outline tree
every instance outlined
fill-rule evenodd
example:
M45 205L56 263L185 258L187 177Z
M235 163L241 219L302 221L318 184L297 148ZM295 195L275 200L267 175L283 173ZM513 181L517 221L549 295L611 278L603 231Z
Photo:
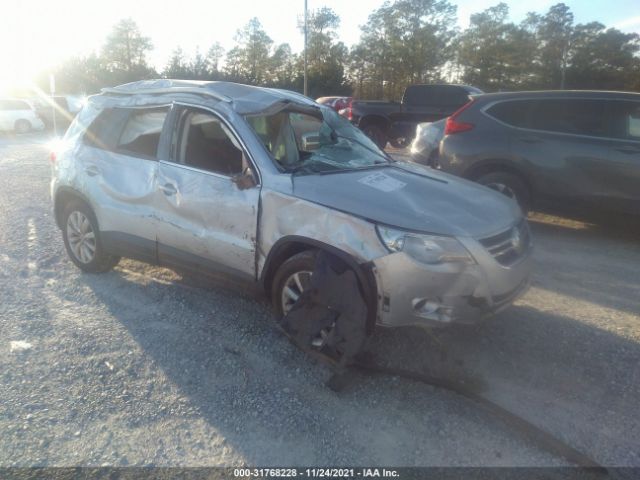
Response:
M167 64L164 69L162 74L165 78L180 79L188 79L192 76L183 51L181 47L177 47L173 52Z
M366 24L362 26L361 41L351 50L350 76L357 72L356 84L363 90L357 92L358 96L373 96L379 98L398 99L406 86L411 83L434 82L442 79L445 67L453 60L453 41L455 36L456 8L446 0L397 0L393 2L387 1L370 15Z
M296 65L297 57L292 53L290 45L286 43L276 46L273 54L270 59L269 74L269 85L275 87L289 89L295 88L296 84L296 80L299 74Z
M463 71L462 77L463 81L488 91L505 89L509 90L527 88L533 83L530 70L531 57L535 56L537 47L534 35L524 27L507 22L509 11L508 7L504 2L499 4L471 16L469 27L461 34L457 42L458 62Z
M141 34L137 25L131 18L122 20L115 25L104 46L102 52L102 60L104 61L106 68L112 72L124 72L124 77L128 77L132 79L136 76L148 74L150 69L147 67L146 54L153 48L149 37L146 37Z
M188 68L191 78L197 80L209 80L212 76L209 63L208 57L204 56L200 53L199 48L197 48L193 58L189 63Z
M224 55L224 49L219 42L215 42L209 49L206 57L210 70L210 74L213 79L217 79L221 77L220 67L220 63Z
M234 79L255 85L263 84L267 80L270 61L270 51L273 44L273 41L263 29L261 24L257 18L252 18L244 28L238 30L235 39L238 45L231 50L227 55L226 64L227 73Z
M563 89L565 85L565 77L573 33L573 15L567 5L562 2L552 6L544 16L538 18L537 35L540 46L539 57L539 76L550 84L551 88L558 88Z
M640 60L637 55L640 50L640 35L633 33L624 33L614 28L606 29L604 25L598 22L593 22L576 26L572 35L570 55L570 63L567 70L567 87L572 88L583 88L621 90L638 88L638 73L640 69Z
M337 30L340 24L340 18L331 8L323 7L309 13L307 26L308 44L307 50L308 72L308 94L312 97L327 95L342 95L351 93L351 88L346 78L344 66L348 56L348 49L343 43L337 40ZM303 71L302 58L300 58L298 67L301 72ZM303 80L300 76L299 81Z

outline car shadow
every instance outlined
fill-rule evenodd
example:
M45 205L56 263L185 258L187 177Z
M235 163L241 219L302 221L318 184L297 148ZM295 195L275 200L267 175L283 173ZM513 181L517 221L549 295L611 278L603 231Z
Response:
M397 379L355 376L353 384L339 395L322 386L330 372L291 345L274 326L273 317L266 303L241 294L230 295L202 284L183 289L172 283L140 284L118 270L106 277L86 275L86 283L119 323L123 325L152 362L207 421L250 464L316 464L330 458L350 464L335 444L362 444L363 429L375 436L376 422L384 424L385 400L392 403L393 411L408 418L405 430L396 428L386 444L375 445L360 457L372 463L412 464L397 453L426 433L413 424L438 403L433 389ZM584 450L605 463L640 465L640 459L632 447L633 439L638 437L640 347L637 343L570 318L526 306L516 306L480 327L431 332L416 329L378 330L369 347L380 362L459 381ZM299 442L300 435L334 439L335 445L315 452ZM454 428L447 439L437 438L443 449L465 442L465 433ZM139 401L164 403L164 393L160 391ZM332 412L336 423L326 424L318 411ZM465 401L447 392L443 401L452 405ZM129 309L131 299L147 298L146 303ZM153 458L150 463L163 463L163 458ZM117 288L104 288L105 280ZM372 426L367 417L379 418ZM442 421L433 424L442 429ZM495 420L486 418L487 426Z
M379 330L370 347L377 353L379 361L389 368L412 369L454 380L561 438L571 445L588 453L605 465L640 465L640 452L633 446L640 433L640 343L634 339L604 330L572 318L526 305L517 305L477 326L463 326L428 332L416 328Z

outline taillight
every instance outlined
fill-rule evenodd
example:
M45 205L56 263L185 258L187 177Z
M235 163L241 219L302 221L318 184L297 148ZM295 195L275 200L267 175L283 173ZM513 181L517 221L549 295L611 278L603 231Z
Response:
M449 117L447 119L445 124L444 135L447 135L459 133L472 130L475 125L471 123L458 121L457 118L462 112L471 106L474 101L475 100L471 100L455 112Z
M51 151L49 155L49 160L51 164L55 164L57 158L56 153L55 151Z

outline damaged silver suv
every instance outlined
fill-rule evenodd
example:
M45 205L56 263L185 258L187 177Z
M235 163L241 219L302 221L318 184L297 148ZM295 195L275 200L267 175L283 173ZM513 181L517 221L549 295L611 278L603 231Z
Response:
M309 284L318 251L342 260L354 273L368 312L367 326L440 326L457 322L469 323L502 309L526 290L531 266L531 239L526 221L516 203L485 187L417 165L392 160L356 128L332 110L296 93L223 82L198 82L159 80L137 82L106 90L92 98L76 118L54 156L51 189L56 220L71 260L85 272L101 272L112 268L122 256L175 267L222 271L262 284L281 315L288 312Z

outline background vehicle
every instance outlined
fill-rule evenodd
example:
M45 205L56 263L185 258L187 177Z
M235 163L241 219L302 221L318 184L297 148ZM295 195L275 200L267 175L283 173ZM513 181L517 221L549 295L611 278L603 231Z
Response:
M315 100L317 103L328 106L332 108L337 112L347 107L352 100L352 97L336 96L331 96L329 97L321 97Z
M381 148L385 147L388 140L395 148L404 148L409 145L415 134L417 123L437 121L450 115L463 105L468 102L469 96L484 93L475 87L463 85L411 85L406 88L401 103L376 101L353 101L340 113L358 127Z
M5 98L0 100L0 131L13 131L20 134L28 132L32 130L42 130L45 126L43 122L39 117L33 107L28 101L20 99Z
M39 116L43 121L47 129L53 128L54 108L55 114L56 125L59 130L63 130L67 128L75 116L82 108L84 97L76 95L59 95L46 98L38 97L31 100Z
M524 211L539 202L550 201L640 214L640 94L635 93L592 91L540 91L479 95L446 120L445 136L440 145L440 165L442 170L477 181L517 199Z
M410 148L411 160L414 162L426 165L434 168L438 165L439 147L440 142L444 136L444 131L446 118L435 122L427 122L418 124L416 128L416 134Z

